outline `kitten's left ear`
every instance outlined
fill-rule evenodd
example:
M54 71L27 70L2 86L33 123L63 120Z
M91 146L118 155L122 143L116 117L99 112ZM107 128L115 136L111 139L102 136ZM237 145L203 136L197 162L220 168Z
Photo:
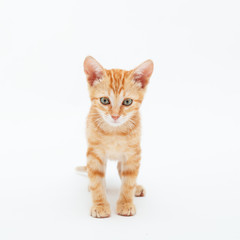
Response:
M148 60L144 62L134 69L133 76L133 80L134 80L141 83L142 88L146 88L145 87L148 83L153 71L154 66L153 61L149 59L150 60Z

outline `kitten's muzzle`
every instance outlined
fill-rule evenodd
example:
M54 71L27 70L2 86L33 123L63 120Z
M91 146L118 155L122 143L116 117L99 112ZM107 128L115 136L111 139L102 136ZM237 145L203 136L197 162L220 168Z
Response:
M120 116L114 115L110 116L116 121Z

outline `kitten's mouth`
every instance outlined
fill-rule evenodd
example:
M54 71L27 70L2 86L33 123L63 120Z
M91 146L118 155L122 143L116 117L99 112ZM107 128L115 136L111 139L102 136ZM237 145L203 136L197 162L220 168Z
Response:
M108 124L114 127L117 127L123 124L124 122L123 118L122 120L121 117L117 119L113 119L111 116L111 118L109 117L105 119L104 119Z
M101 117L102 115L103 120L109 125L113 127L117 127L123 125L126 121L127 120L126 117L120 116L119 117L115 119L114 118L113 119L111 115L107 115L100 111L99 110Z
M109 124L113 126L119 126L123 124L123 123L117 120L111 120L113 121L108 121Z
M126 123L129 119L128 117L124 116L119 116L118 118L114 119L112 116L108 115L109 116L104 116L103 118L107 124L108 123L110 126L117 127L118 127Z

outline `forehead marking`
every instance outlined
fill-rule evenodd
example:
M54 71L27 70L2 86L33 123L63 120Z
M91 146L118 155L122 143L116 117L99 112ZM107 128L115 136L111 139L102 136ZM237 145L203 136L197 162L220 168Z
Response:
M123 71L122 70L121 82L120 80L121 85L118 89L118 93L120 94L122 90L123 92L124 88L124 84L125 76Z
M109 70L108 74L109 78L109 88L112 89L115 94L117 94L121 92L122 89L123 91L125 79L125 71L116 69L111 69L113 70Z
M112 106L121 106L122 102L124 98L123 95L124 95L122 90L119 94L115 94L113 90L111 90L109 96L110 100L112 104Z

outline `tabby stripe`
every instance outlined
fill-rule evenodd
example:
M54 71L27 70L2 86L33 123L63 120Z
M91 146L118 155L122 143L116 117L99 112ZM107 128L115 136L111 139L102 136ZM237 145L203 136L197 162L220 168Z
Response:
M137 170L123 170L121 174L123 175L121 176L128 177L133 176L137 176L138 172Z
M101 164L103 164L103 160L102 162L101 158L98 157L92 150L88 150L87 155L87 157L91 156L95 159Z
M114 91L113 82L113 78L114 80L113 75L113 71L109 72L111 73L111 79L110 77L111 85L110 86L113 91Z
M124 87L122 85L118 91L118 94L120 94L123 89L124 91Z
M96 100L98 100L98 98L93 97L92 96L91 101Z
M95 170L88 168L88 174L90 178L96 176L98 176L102 178L106 175L104 173L98 170Z

